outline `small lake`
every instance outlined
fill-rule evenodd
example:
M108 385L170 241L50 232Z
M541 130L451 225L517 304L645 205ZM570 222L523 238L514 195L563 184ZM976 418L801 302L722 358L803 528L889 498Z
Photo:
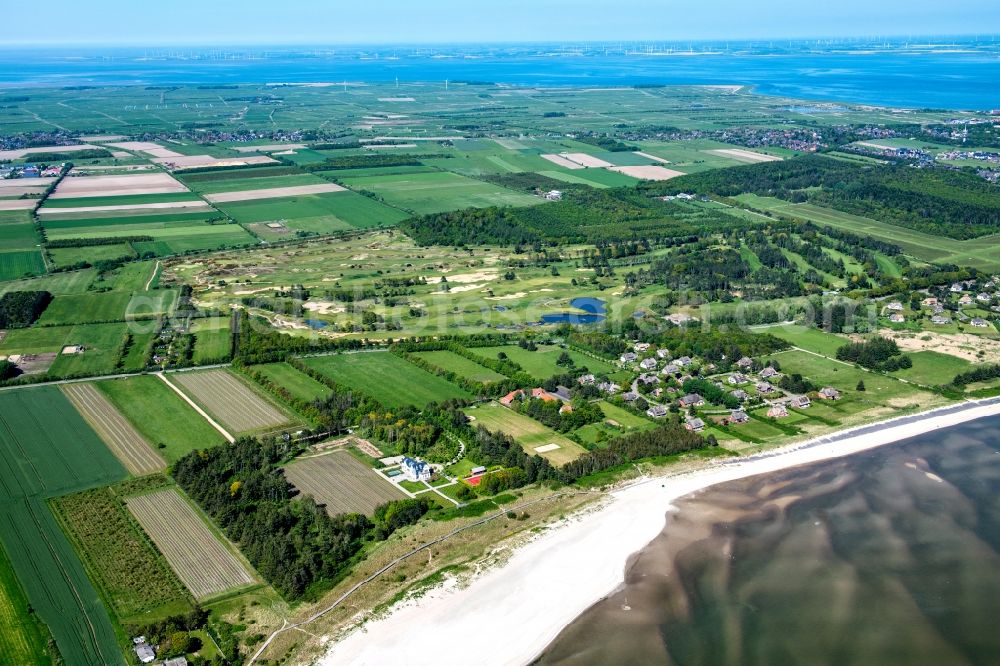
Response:
M541 324L558 324L567 323L573 325L589 324L598 323L606 319L606 304L603 300L592 297L581 297L570 300L570 306L583 312L567 312L547 314L541 317Z
M317 330L323 329L330 325L329 323L321 320L309 319L305 319L304 323L311 328Z

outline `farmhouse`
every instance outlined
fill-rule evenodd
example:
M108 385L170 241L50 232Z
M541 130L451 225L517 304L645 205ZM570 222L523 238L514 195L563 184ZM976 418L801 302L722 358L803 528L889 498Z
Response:
M830 387L824 387L818 392L818 396L823 399L828 399L835 400L840 398L840 393L837 389Z
M430 480L432 473L432 469L427 463L407 457L404 457L401 464L401 470L404 476L407 480L417 482Z
M802 395L804 396L793 396L790 401L791 407L803 409L809 407L811 403L809 397Z
M499 399L499 401L503 406L509 407L515 400L520 398L524 396L524 390L518 389L511 392Z
M788 416L787 409L784 404L775 404L770 407L766 415L770 418L779 418Z
M563 404L559 409L559 414L571 413L573 410L572 405L568 404Z
M542 400L547 402L554 401L559 399L557 396L550 393L543 388L533 388L530 395L534 398Z
M696 417L687 417L685 423L685 427L689 430L695 432L699 432L703 430L705 426L704 420Z
M661 418L666 416L668 412L667 408L662 405L652 405L646 412L648 416L655 418Z
M704 398L698 394L694 393L683 396L679 401L679 404L683 407L697 407L705 404Z
M732 410L729 418L729 422L738 424L745 423L749 421L749 417L745 411L741 410Z

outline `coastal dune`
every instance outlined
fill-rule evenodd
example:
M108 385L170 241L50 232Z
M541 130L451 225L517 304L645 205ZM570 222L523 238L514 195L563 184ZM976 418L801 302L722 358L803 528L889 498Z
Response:
M603 505L566 518L515 551L504 566L490 570L464 586L446 583L417 599L400 603L386 615L355 628L331 647L320 663L326 666L343 664L366 665L401 662L445 666L453 664L525 664L538 656L572 620L623 583L627 560L660 534L672 501L720 483L856 453L939 429L1000 413L1000 399L965 403L860 427L747 458L727 460L697 472L641 480L612 494Z

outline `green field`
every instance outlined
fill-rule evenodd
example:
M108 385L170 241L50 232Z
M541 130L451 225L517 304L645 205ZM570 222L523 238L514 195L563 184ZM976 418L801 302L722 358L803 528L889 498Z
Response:
M42 325L63 325L102 322L124 321L128 318L140 318L170 313L177 296L177 290L154 290L156 291L134 293L121 291L56 296L37 322Z
M933 351L906 352L911 359L914 365L910 368L892 372L892 376L926 385L935 385L948 384L956 374L969 371L973 366L967 360L951 355Z
M651 420L637 415L620 407L613 405L602 400L597 403L606 418L604 422L588 424L576 430L575 434L586 443L599 445L614 438L631 432L647 430L654 428L658 425Z
M515 345L471 348L472 352L483 357L495 359L500 351L505 353L509 359L522 367L524 371L539 380L547 379L555 375L565 373L567 369L559 366L555 363L564 350L568 353L578 368L586 367L592 374L606 374L614 372L616 368L604 361L593 358L572 350L566 350L559 347L542 345L538 346L537 351L529 351Z
M272 363L255 366L253 369L266 377L273 382L287 389L295 398L309 402L328 396L331 392L328 387L286 363Z
M304 363L343 385L356 388L367 393L387 406L394 407L409 405L422 408L429 402L460 398L468 399L473 397L459 387L408 362L388 352L361 353L329 355L302 359Z
M123 323L87 324L10 330L0 345L0 354L60 352L66 345L84 345L85 351L79 354L60 354L49 369L49 377L61 377L110 373L114 370L117 351L127 332L127 325Z
M193 359L196 364L210 364L228 361L231 355L231 342L230 321L228 317L222 318L198 319L192 323L191 332L195 337Z
M756 331L770 334L785 340L795 346L830 357L835 357L838 348L850 342L848 337L830 333L814 328L797 325L783 325L757 327Z
M542 198L516 192L449 172L437 172L367 177L344 177L343 182L354 190L374 192L391 205L418 214L434 213L468 207L511 206L528 206L542 203Z
M995 235L968 240L957 240L938 235L933 235L807 203L795 204L776 198L747 194L736 197L740 201L755 208L792 216L851 232L863 234L898 245L908 254L923 261L943 263L953 263L965 266L971 266L988 271L1000 270L1000 246Z
M381 226L391 226L408 217L406 213L353 192L335 192L282 198L223 203L217 204L221 210L241 223L248 224L271 222L282 222L290 229L322 234Z
M167 461L172 463L191 451L216 446L224 441L222 435L210 425L160 379L150 375L97 382L96 386L105 394L118 409L157 450ZM159 448L158 444L163 444L165 448Z
M33 611L29 610L29 603L1 546L0 548L0 664L9 665L41 666L51 664L53 655L47 654L48 630Z
M0 540L33 609L49 628L66 664L125 664L111 621L83 566L44 500L126 478L125 470L56 387L44 387L3 392L0 396L0 509Z
M40 250L21 250L19 251L6 251L0 252L0 281L12 280L32 275L43 273L45 268Z
M493 371L451 351L438 351L416 352L416 356L439 368L453 372L464 378L483 383L488 383L507 379L504 375Z
M189 192L172 192L170 193L113 195L105 196L61 198L48 198L43 206L47 210L52 209L86 207L137 205L156 203L183 202L201 202L197 196Z
M553 465L558 466L575 459L587 451L584 448L532 418L517 413L497 403L465 409L466 414L474 418L473 426L482 426L491 431L503 432L514 438L528 455L540 455L550 461ZM537 452L535 448L555 444L560 448L546 452Z

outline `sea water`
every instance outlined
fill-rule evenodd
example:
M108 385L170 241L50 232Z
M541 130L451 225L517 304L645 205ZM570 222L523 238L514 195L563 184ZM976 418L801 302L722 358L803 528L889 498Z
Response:
M629 562L625 585L569 625L540 658L539 664L677 664L687 666L711 664L874 664L943 665L1000 663L1000 553L1000 417L989 417L855 455L723 484L677 502L660 536Z

